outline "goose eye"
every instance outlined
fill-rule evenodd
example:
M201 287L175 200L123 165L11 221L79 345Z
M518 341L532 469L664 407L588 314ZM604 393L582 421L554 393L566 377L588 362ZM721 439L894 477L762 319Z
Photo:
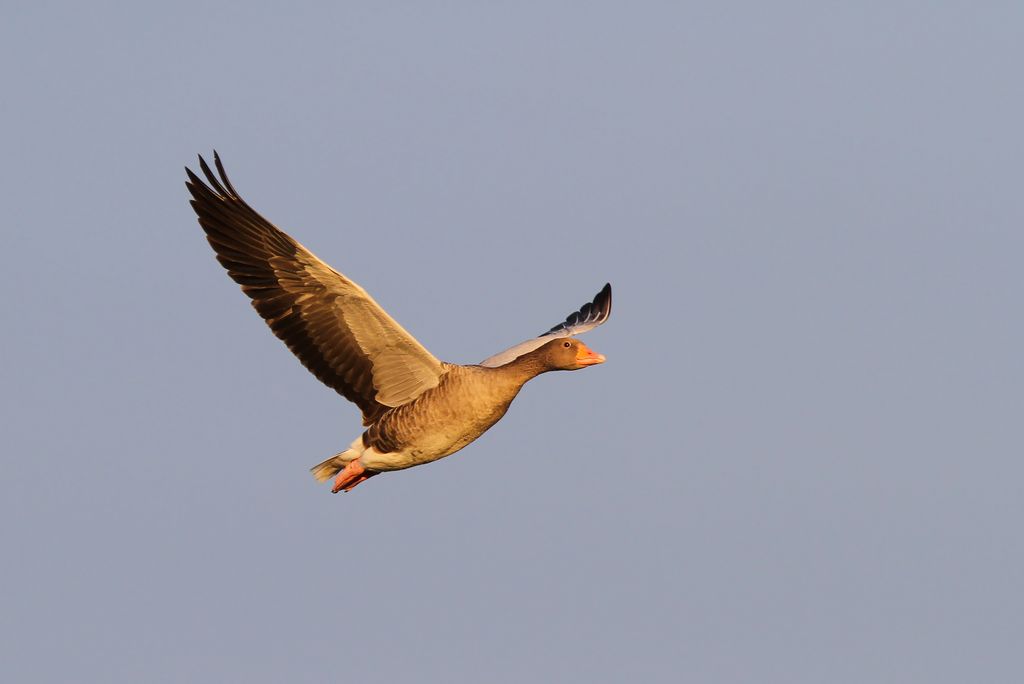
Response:
M568 348L572 347L571 346L571 343L567 341L565 343L564 341L563 347Z

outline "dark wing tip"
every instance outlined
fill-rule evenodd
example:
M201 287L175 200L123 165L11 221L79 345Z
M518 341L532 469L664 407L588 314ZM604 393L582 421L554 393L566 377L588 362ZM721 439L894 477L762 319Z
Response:
M237 200L242 200L229 180L218 152L214 149L213 154L214 165L217 171L216 175L203 156L197 155L199 167L206 180L202 181L187 165L185 170L189 180L186 184L191 191L196 185L211 190L222 198Z
M233 198L240 199L240 197L229 179L218 152L214 149L214 163L220 177L224 184L230 192Z
M600 318L602 321L607 319L611 313L612 301L612 288L609 282L605 285L594 298L593 303L594 307L600 312Z
M610 283L606 283L604 287L597 293L591 302L585 303L579 310L572 313L561 323L544 332L540 336L546 335L581 325L595 326L604 322L610 316L612 300L612 292Z
M192 187L203 183L190 168L186 166L185 171L187 175L188 180L186 181L186 185L191 191Z

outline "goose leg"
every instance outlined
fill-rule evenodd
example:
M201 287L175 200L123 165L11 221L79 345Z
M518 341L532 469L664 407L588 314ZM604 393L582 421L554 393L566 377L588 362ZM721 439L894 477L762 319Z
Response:
M336 493L343 490L347 492L362 482L377 474L377 471L368 470L362 464L359 459L355 459L347 464L345 468L338 474L331 492Z
M349 485L343 488L343 491L348 492L364 481L377 474L377 472L371 471L367 471L364 475L360 476L356 481Z

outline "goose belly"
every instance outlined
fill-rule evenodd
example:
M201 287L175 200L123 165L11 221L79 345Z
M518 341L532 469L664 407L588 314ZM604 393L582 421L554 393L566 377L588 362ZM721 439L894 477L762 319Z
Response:
M376 470L399 470L435 461L457 452L475 440L500 419L508 409L508 403L496 406L474 406L468 407L476 410L441 416L428 423L412 420L400 420L404 417L398 414L392 425L380 431L382 439L371 438L373 445L363 452L361 460L365 467Z

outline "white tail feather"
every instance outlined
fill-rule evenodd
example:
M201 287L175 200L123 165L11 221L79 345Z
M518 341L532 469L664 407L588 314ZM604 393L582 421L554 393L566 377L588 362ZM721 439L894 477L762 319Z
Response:
M318 482L323 482L337 475L350 462L360 457L365 449L362 442L362 436L355 439L348 449L331 457L311 468L311 472Z

